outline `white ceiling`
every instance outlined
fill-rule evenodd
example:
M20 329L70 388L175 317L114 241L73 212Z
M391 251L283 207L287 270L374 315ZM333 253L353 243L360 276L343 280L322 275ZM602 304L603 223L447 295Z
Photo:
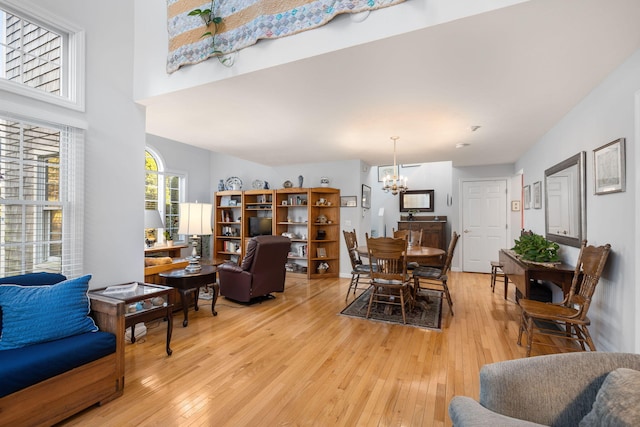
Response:
M371 165L388 164L392 161L392 135L401 136L397 144L398 164L451 160L457 166L513 163L614 69L640 47L640 0L532 0L524 3L417 31L173 93L147 107L147 129L149 133L267 165L362 159ZM467 148L455 149L457 143L469 143ZM482 127L473 133L471 125Z

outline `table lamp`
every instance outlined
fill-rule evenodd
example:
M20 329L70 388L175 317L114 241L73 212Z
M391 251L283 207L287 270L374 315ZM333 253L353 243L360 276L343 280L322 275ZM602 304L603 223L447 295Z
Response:
M145 231L145 242L148 248L151 248L156 241L156 230L159 228L165 228L161 218L159 211L155 209L145 209L144 223Z
M212 204L197 203L180 203L179 218L179 229L177 233L191 236L193 248L191 256L185 258L190 262L184 269L190 273L201 271L201 266L199 262L200 257L197 253L197 240L200 235L208 235L212 234L211 222L212 210Z

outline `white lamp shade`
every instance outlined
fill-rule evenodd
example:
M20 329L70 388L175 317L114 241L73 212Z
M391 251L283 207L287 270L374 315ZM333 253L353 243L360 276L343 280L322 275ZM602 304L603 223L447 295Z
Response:
M144 225L145 229L150 229L165 228L161 218L160 214L158 210L150 209L145 209Z
M211 220L212 214L212 205L204 203L180 203L179 222L179 227L178 234L193 235L208 235L212 234Z

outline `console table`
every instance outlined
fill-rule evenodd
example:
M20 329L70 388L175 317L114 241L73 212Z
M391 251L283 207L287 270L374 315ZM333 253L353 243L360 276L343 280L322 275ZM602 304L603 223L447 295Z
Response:
M574 273L575 267L565 264L560 264L553 267L548 267L541 265L524 262L515 257L514 253L510 250L502 249L499 253L499 260L502 264L504 273L516 286L523 298L530 299L531 291L531 280L543 280L551 282L562 288L563 292L565 296L569 293Z

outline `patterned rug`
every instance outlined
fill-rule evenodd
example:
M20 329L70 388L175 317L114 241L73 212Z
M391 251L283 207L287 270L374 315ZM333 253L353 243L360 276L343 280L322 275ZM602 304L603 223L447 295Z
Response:
M408 305L406 308L407 325L441 332L442 292L433 290L421 290L413 310L409 310ZM378 321L403 325L401 309L400 306L391 306L384 304L373 304L369 320ZM358 318L365 318L368 306L371 289L367 289L350 304L340 312L341 315ZM385 307L390 307L391 311L389 314L389 308L385 311Z

